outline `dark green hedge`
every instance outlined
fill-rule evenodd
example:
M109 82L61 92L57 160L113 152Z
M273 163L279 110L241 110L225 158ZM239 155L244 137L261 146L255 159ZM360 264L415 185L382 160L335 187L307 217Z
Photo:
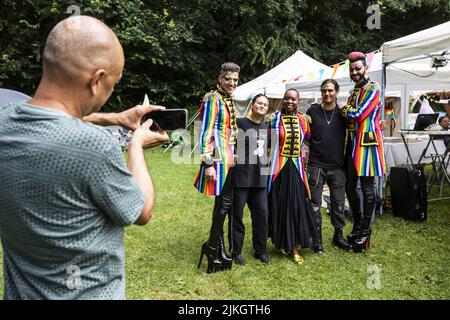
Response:
M170 1L118 0L52 1L34 0L22 1L2 0L0 11L0 87L10 88L32 95L39 81L41 69L41 52L48 32L58 21L73 14L68 8L74 5L79 6L81 14L94 16L102 20L116 32L125 49L126 63L123 79L104 110L120 110L141 102L144 92L148 94L152 103L175 107L197 108L205 91L213 86L221 63L228 60L235 61L242 66L241 83L256 77L282 61L299 49L328 65L344 59L347 52L351 50L371 51L376 49L385 41L450 20L450 5L448 0L430 1L409 1L403 0L375 1L259 0L237 1L189 0ZM370 15L366 13L367 5L379 2L382 14L380 30L368 30L365 22Z

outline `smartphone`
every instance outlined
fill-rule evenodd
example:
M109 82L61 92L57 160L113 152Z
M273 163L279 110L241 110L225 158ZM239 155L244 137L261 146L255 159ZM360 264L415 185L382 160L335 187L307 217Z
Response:
M164 130L164 131L168 130L185 129L187 128L188 117L188 113L186 109L167 109L163 110L147 113L144 117L144 121L151 118L154 122L150 128L153 131Z

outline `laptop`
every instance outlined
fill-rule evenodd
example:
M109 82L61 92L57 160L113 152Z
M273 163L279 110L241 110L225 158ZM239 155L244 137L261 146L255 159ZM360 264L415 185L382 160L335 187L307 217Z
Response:
M431 113L429 114L419 114L417 117L413 131L423 131L429 126L436 123L439 116L439 113Z

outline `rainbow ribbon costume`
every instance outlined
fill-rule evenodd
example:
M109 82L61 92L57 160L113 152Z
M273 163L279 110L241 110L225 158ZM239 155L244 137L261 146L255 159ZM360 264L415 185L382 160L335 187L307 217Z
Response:
M278 112L271 116L269 128L270 128L271 144L271 158L270 175L268 183L268 192L269 192L278 175L289 159L291 159L296 167L307 191L308 196L310 199L310 192L307 180L302 156L301 147L304 141L309 142L310 138L310 128L306 116L298 112L293 115L289 115Z
M347 130L347 143L352 142L352 156L358 176L383 176L385 172L385 163L383 149L383 140L379 124L381 107L380 94L381 90L377 83L368 81L362 88L355 87L350 95L346 105L341 109L341 113L348 119Z
M220 195L230 167L234 166L235 159L234 155L237 132L236 116L232 99L228 96L226 92L219 88L206 94L201 105L200 118L202 122L200 130L200 138L199 143L201 154L200 156L202 161L213 159L213 166L216 171L216 181L207 180L205 176L205 165L200 167L194 186L202 193L206 195Z

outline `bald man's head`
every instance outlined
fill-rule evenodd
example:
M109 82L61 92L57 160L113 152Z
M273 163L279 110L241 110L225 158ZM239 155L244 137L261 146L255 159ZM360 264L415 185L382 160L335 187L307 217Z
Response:
M109 74L121 74L124 63L123 50L118 39L111 29L99 20L88 16L75 16L66 19L57 24L51 31L47 39L43 54L43 78L54 82L63 81L68 83L84 81L90 77L96 70L103 69Z

